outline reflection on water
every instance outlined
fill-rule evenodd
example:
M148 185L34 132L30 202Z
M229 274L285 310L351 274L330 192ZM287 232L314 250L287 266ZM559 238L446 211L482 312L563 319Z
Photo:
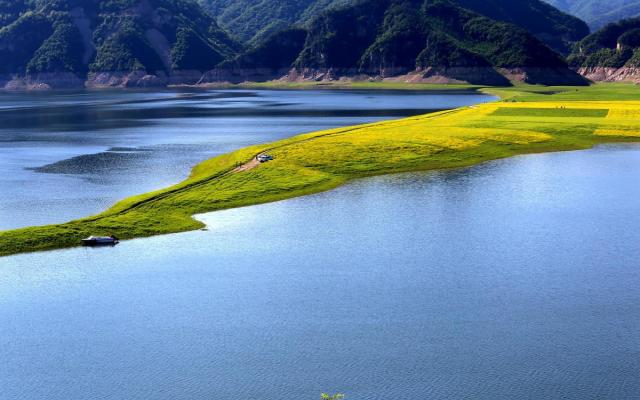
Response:
M388 176L358 181L330 192L281 202L202 215L210 230L124 242L115 248L95 249L84 248L0 258L0 383L3 399L55 400L78 399L265 399L315 399L321 391L343 391L352 399L636 399L640 390L640 201L640 146L607 146L589 151L523 156L456 171Z
M385 91L277 91L222 90L218 91L151 91L147 92L111 91L64 93L0 93L0 229L65 221L99 212L121 198L168 186L185 178L193 165L207 158L253 144L271 141L304 132L418 114L431 110L451 108L491 100L490 96L468 93L431 93Z

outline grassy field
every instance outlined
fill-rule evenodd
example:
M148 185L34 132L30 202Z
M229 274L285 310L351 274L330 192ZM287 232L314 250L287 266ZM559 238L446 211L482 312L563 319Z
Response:
M202 224L192 218L194 214L285 199L330 189L356 178L398 172L463 167L486 161L527 153L584 149L603 142L640 140L640 87L631 85L603 84L585 88L541 87L486 88L481 90L503 97L503 101L403 119L305 134L277 142L246 148L205 161L195 167L187 180L170 188L125 199L99 215L61 224L20 229L0 232L0 255L75 246L86 236L112 234L125 239L192 230L202 228ZM274 155L275 160L246 171L238 172L233 170L264 152Z

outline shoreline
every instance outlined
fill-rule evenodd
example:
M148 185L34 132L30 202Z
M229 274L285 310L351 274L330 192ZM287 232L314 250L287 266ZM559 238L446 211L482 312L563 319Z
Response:
M602 143L640 141L640 124L635 117L625 118L629 110L639 109L640 103L588 100L592 98L616 96L611 90L620 88L604 85L592 90L576 89L541 87L484 88L480 91L501 97L499 101L412 117L303 134L271 143L249 147L204 161L195 166L187 180L165 189L124 199L102 213L67 223L0 231L0 256L79 246L82 236L114 234L123 239L129 239L201 229L203 225L194 215L226 209L265 203L326 191L358 178L396 173L467 167L489 161L523 154L586 149ZM266 152L273 154L276 159L247 170L236 171L238 165L247 163L257 155ZM627 95L633 100L640 101L640 88L628 88ZM609 110L606 118L593 117L591 112L605 107ZM563 107L557 101L568 94L583 100L562 100ZM630 129L613 134L611 129L626 125Z
M395 82L357 82L327 81L317 82L313 81L297 82L290 82L270 81L268 82L255 82L233 83L226 82L195 84L172 84L156 87L95 86L88 86L49 88L0 88L0 94L25 93L58 93L81 92L94 92L127 91L136 92L140 91L167 92L182 90L188 91L209 90L243 90L247 89L258 90L394 90L410 92L414 91L435 92L439 91L444 92L475 92L487 88L499 88L510 89L518 86L494 86L463 84L442 84Z

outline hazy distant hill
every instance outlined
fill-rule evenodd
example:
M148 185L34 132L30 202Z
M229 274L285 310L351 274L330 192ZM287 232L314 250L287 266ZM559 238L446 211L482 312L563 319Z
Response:
M219 28L215 20L193 0L40 0L36 1L20 0L6 1L0 1L0 74L5 81L12 75L28 75L32 81L48 83L57 86L74 86L82 84L88 74L92 74L98 82L107 85L117 83L133 71L141 78L148 74L159 76L170 76L178 71L205 71L212 68L226 58L233 56L241 47ZM147 78L142 84L155 84ZM120 73L120 77L115 76L114 72Z
M296 72L312 79L324 79L361 74L386 77L421 71L418 79L462 81L476 83L494 84L509 83L503 74L515 74L532 83L580 83L580 78L569 70L563 58L525 30L514 25L493 20L461 7L449 0L371 0L322 13L309 24L308 30L294 29L273 35L247 53L221 66L225 69L238 71L242 80L242 73L253 73L256 69L271 70L295 67ZM210 75L210 79L223 79L219 76ZM287 47L286 52L276 50Z
M616 22L622 19L640 16L640 0L546 0L551 4L566 12L570 13L579 17L586 21L594 29L598 29L611 22Z
M295 23L303 25L322 12L340 6L357 4L358 0L300 0L296 1L286 0L199 0L217 16L220 24L243 40L250 40L262 37ZM588 28L583 22L552 7L540 0L456 0L458 4L491 18L516 24L528 30L558 50L567 50L566 43L580 39L589 33Z

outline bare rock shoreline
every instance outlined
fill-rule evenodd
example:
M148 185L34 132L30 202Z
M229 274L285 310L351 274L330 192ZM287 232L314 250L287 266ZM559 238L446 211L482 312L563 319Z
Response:
M505 86L514 81L536 84L555 85L553 84L582 85L587 84L586 80L576 72L567 69L553 68L534 68L496 69L489 67L452 67L448 68L434 67L430 67L410 71L401 68L362 72L354 69L329 68L325 69L282 69L278 70L264 69L217 69L204 73L198 84L203 85L225 82L232 83L278 81L286 82L325 81L379 81L413 83L449 84L469 84L493 86Z
M442 68L431 67L410 71L403 69L387 69L365 73L349 69L300 69L238 68L216 69L204 72L192 70L175 71L168 75L163 73L151 74L142 71L124 72L107 72L91 73L84 79L72 73L51 73L25 76L7 75L0 75L0 90L11 91L66 90L88 88L92 89L111 88L161 88L171 86L210 86L256 82L280 82L284 83L305 82L385 82L451 84L469 84L493 86L503 86L515 82L549 85L586 85L589 81L598 82L627 82L640 83L640 68L583 68L576 70L549 68L526 68L498 69L487 67L460 67Z
M0 75L0 90L30 91L47 90L66 90L88 88L92 89L109 88L160 88L172 85L196 85L204 74L198 71L190 71L176 71L169 76L165 74L148 74L142 71L124 72L109 72L91 73L84 79L72 73L53 73L23 76L12 75L12 76Z
M590 68L580 68L578 72L590 80L597 82L626 82L640 84L640 68L634 67L611 68L607 67L592 67Z

